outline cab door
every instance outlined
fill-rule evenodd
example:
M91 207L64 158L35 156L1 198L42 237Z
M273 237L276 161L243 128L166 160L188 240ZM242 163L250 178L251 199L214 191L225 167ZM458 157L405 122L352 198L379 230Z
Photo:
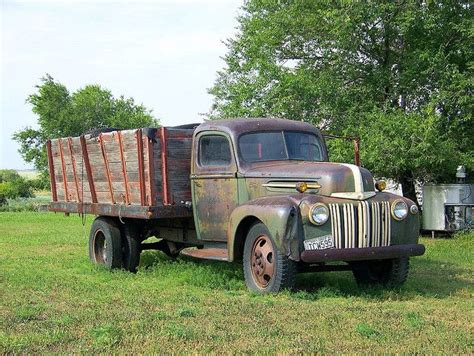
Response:
M221 242L228 241L226 236L228 221L231 213L238 203L237 179L236 178L237 168L230 139L225 133L214 131L200 132L194 141L193 171L191 177L193 200L193 210L196 229L199 238L203 240Z

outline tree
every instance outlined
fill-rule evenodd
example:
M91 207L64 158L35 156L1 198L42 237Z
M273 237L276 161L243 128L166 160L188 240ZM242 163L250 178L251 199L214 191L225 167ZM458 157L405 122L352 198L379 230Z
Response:
M29 96L26 101L32 105L32 110L38 117L39 128L35 129L28 127L15 133L13 137L20 145L20 153L26 162L31 162L43 175L47 174L47 159L44 146L47 140L53 138L80 135L89 130L98 128L111 127L119 129L127 129L159 125L159 121L152 117L151 111L141 105L137 105L132 98L114 97L109 90L104 89L97 85L88 85L71 94L64 85L54 80L50 75L46 75L41 81L40 85L36 86L37 92Z
M28 198L33 196L33 191L31 184L14 170L0 170L0 206L7 204L7 199L13 199L21 197L24 198Z
M275 116L311 122L330 132L362 137L362 163L379 176L392 177L402 182L404 190L413 198L413 181L445 181L453 178L455 165L466 164L471 171L474 167L473 73L474 33L472 5L467 1L436 0L423 2L415 1L343 2L249 0L243 7L239 22L239 33L227 42L226 68L218 73L218 77L210 92L215 97L209 118ZM344 158L337 143L330 143L336 149L332 156L339 160Z

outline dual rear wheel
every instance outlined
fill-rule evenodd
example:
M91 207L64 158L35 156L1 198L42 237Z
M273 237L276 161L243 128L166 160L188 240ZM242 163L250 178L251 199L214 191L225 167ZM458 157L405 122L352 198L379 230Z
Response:
M140 254L140 239L139 230L136 225L131 224L119 225L114 219L105 217L99 217L94 220L91 228L89 240L89 256L91 261L96 264L104 265L111 269L122 268L131 272L135 272L139 264Z

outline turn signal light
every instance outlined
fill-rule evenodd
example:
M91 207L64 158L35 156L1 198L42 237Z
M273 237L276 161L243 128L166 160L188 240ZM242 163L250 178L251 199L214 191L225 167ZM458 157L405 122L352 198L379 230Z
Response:
M378 191L382 191L386 189L386 181L382 180L375 182L375 186Z

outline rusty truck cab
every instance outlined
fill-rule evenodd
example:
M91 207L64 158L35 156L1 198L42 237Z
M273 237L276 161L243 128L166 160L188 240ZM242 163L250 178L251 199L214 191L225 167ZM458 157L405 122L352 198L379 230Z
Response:
M322 134L317 128L307 123L278 119L236 119L206 122L194 131L191 183L197 237L203 241L223 243L227 250L227 261L242 260L252 266L256 261L246 261L246 242L253 227L258 225L266 232L268 239L262 243L270 244L289 261L305 268L343 269L339 262L343 261L360 282L371 282L371 274L379 273L385 282L389 283L388 270L401 269L405 272L408 257L422 254L425 248L417 243L419 222L418 211L415 202L389 193L376 191L373 177L369 171L356 165L328 162L328 153ZM259 291L268 289L270 284L257 276L250 266L250 288ZM255 247L252 252L274 254L275 250ZM258 266L262 272L270 262L262 263L260 258Z

